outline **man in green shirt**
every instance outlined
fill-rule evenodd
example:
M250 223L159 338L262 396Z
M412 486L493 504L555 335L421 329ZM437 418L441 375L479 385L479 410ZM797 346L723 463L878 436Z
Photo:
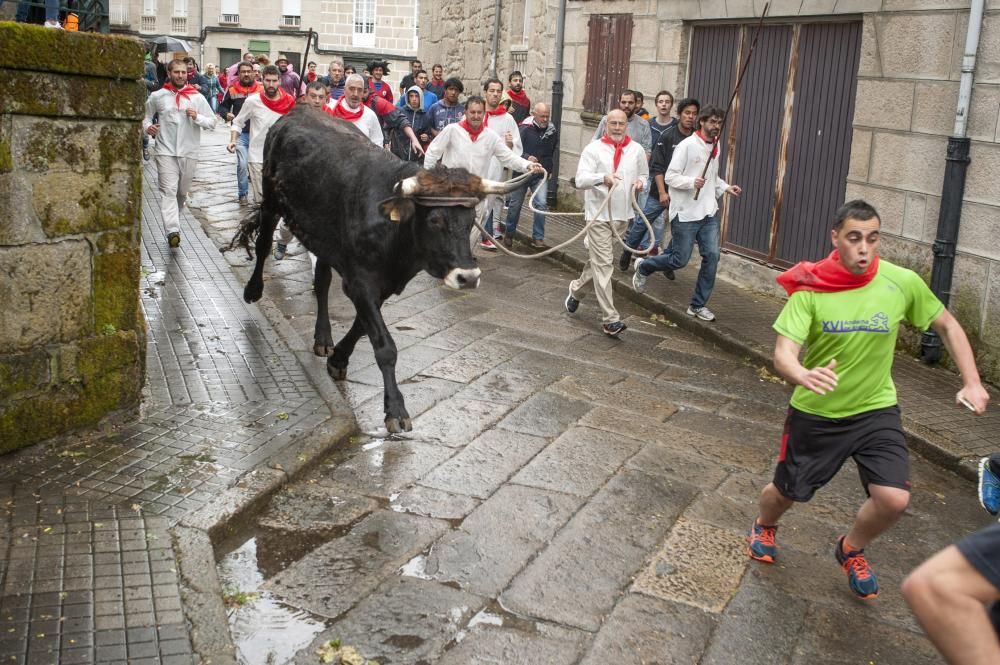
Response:
M958 368L964 384L955 399L982 415L990 398L981 383L971 348L962 327L914 272L879 260L880 220L874 208L862 200L849 201L837 211L831 237L835 250L822 262L798 264L777 279L791 296L773 326L778 334L774 357L775 369L795 387L773 481L764 488L759 502L759 514L750 531L747 550L752 558L770 563L776 558L775 534L779 519L796 501L804 502L834 477L848 457L853 457L868 498L861 507L849 532L838 540L834 554L847 575L851 590L861 598L875 598L879 585L864 556L864 547L893 525L909 504L909 460L890 372L899 324L905 320L923 331L930 326L939 334ZM808 346L803 362L798 361L802 345Z

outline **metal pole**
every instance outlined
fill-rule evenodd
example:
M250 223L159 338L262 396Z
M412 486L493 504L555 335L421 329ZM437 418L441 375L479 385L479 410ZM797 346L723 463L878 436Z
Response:
M560 144L562 138L561 123L564 87L563 78L563 61L567 0L559 0L559 10L556 27L555 44L554 69L552 85L552 94L550 114L550 120L559 132ZM557 208L558 199L560 156L559 145L557 146L554 154L553 167L551 171L547 192L547 206L551 211Z
M496 0L495 4L494 21L494 27L492 41L492 50L490 60L490 72L492 77L497 77L497 66L499 42L500 24L501 0Z
M949 303L954 268L955 254L961 219L961 214L969 157L970 139L966 136L976 58L984 10L984 0L972 0L967 35L962 63L959 96L956 112L953 134L949 139L936 238L932 248L934 256L930 288L946 307ZM942 353L942 343L938 335L930 329L921 336L921 359L928 364L935 364L940 360Z

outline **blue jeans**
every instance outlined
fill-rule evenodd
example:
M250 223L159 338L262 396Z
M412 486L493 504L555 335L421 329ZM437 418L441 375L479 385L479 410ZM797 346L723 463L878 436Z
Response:
M676 217L671 220L671 239L665 251L660 255L643 260L638 269L641 274L648 276L653 272L667 269L676 270L685 267L690 259L694 244L697 242L702 259L695 290L690 303L693 308L703 307L710 297L713 289L720 255L720 223L717 211L714 215L692 222L682 222Z
M541 175L528 181L528 186L517 189L510 193L508 213L506 223L506 232L512 236L515 233L526 195L527 189L537 187L532 199L535 209L546 210L547 185L548 181L542 179ZM532 240L539 241L544 239L545 216L539 213L534 213L533 218Z
M651 192L641 212L651 221L654 232L654 246L659 247L661 243L665 225L661 216L667 208L660 204L658 196L658 189L655 193ZM648 242L648 229L640 216L636 215L630 226L625 238L625 244L630 247L644 250Z
M238 137L236 145L237 167L238 196L243 197L248 197L249 185L248 153L250 136L248 132L242 132Z

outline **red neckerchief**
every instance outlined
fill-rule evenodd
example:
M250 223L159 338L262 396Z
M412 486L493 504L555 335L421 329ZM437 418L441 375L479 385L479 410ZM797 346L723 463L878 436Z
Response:
M627 134L620 143L615 143L607 133L601 139L602 142L611 146L614 148L613 171L617 172L620 163L624 148L631 143L631 139Z
M508 88L507 95L510 100L522 108L530 108L530 101L523 87L521 91L516 92Z
M263 91L260 94L260 98L263 104L269 109L281 115L288 113L295 105L295 98L280 88L278 88L279 96L277 100L271 100L267 98Z
M314 82L317 78L317 76L315 72L308 72L306 77L309 82Z
M194 79L198 71L194 70L190 72L187 72L187 80L190 81Z
M187 99L198 92L194 86L187 84L178 91L171 83L168 82L163 85L163 89L165 89L175 93L175 102L177 107L180 108L181 99L183 98Z
M478 138L482 133L486 127L485 121L477 130L473 130L469 124L468 124L467 120L463 118L458 124L468 133L472 142L476 142Z
M356 111L350 110L346 105L345 101L342 97L341 100L336 103L332 109L328 106L324 106L324 111L336 117L353 123L360 119L363 115L364 105L359 106Z
M488 126L489 122L491 116L495 117L505 115L508 113L507 109L502 105L498 105L496 109L492 110L487 109L486 114L484 118L483 126Z
M695 133L701 141L710 146L712 146L711 151L711 158L717 157L719 150L718 145L718 141L709 141L702 133L699 128Z
M229 92L231 96L241 95L245 97L255 93L260 93L262 89L260 82L254 80L249 87L245 87L239 82L229 87Z
M828 257L815 263L802 261L777 277L776 281L786 290L789 296L798 291L808 291L824 293L838 292L860 288L867 285L877 274L880 260L877 255L863 274L857 275L847 270L841 262L839 252L835 249Z

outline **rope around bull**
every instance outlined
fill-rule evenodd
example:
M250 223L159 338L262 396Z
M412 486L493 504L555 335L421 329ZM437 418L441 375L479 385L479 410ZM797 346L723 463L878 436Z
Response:
M587 233L595 224L609 223L595 219L586 223L576 235L565 241L540 252L531 254L521 254L508 249L501 243L494 243L494 246L508 256L523 259L535 259L547 256L572 244ZM536 209L534 205L534 196L538 188L533 191L529 189L528 203L531 212L545 216L558 216L562 218L583 218L585 213L571 213L541 210ZM653 249L654 243L645 249L636 249L628 246L622 235L612 223L612 230L619 243L628 251L637 256L645 256ZM633 188L630 196L632 207L639 215L645 224L650 238L654 238L654 229L639 205ZM616 182L609 190L595 216L599 217L609 204L613 192L620 186L620 182ZM486 230L477 217L473 222L476 228L485 236L493 240L493 235ZM534 176L531 171L508 182L515 182L519 180L527 180ZM543 181L549 179L549 173L543 169Z

